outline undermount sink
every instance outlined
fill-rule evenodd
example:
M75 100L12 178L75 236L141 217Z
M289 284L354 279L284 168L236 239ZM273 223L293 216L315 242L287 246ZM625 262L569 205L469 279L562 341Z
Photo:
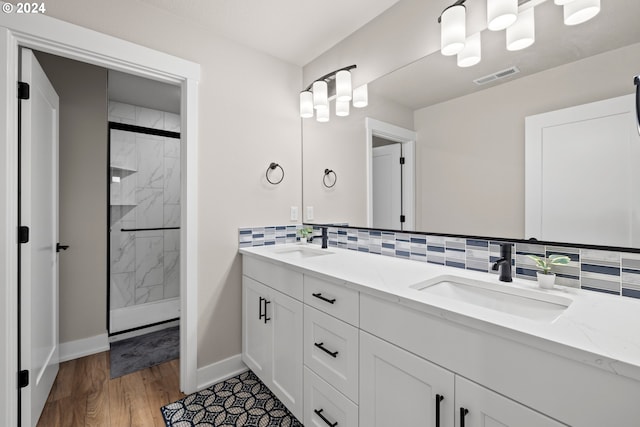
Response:
M411 286L411 288L433 295L448 298L492 310L538 321L552 322L556 319L569 307L572 302L570 298L555 294L503 285L451 275L443 275Z
M296 259L302 259L320 256L327 255L333 253L324 249L316 248L305 246L299 245L301 246L278 248L274 249L274 253Z

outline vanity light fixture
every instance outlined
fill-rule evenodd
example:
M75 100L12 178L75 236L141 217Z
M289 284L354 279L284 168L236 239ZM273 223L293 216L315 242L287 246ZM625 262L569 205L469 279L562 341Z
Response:
M589 20L595 16L600 12L600 0L572 0L564 5L564 21L565 25L571 26L580 24Z
M506 46L508 51L517 51L531 46L535 41L535 24L534 9L530 8L519 13L516 22L506 29Z
M330 101L335 99L336 103L336 116L348 116L350 111L350 101L356 109L368 106L368 93L366 84L352 90L351 70L355 69L357 65L351 65L337 70L327 74L312 82L305 90L300 93L300 116L303 118L310 118L314 116L314 109L317 121L321 122L325 122L329 121L330 115Z
M479 32L475 34L468 37L465 44L464 49L458 53L457 58L457 63L459 67L469 67L475 65L480 62L481 58L481 33Z
M365 84L354 89L353 96L353 106L357 108L365 108L368 104L368 88L367 84Z
M507 28L513 24L517 20L518 10L518 0L487 0L487 17L488 29L492 31L499 31Z
M318 110L328 108L328 86L326 81L323 80L319 81L315 81L312 86L313 100L313 105L314 109Z
M535 5L545 0L487 0L487 25L489 30L495 31L506 29L506 42L507 50L512 51L520 50L532 45L535 41L535 16L534 11ZM457 0L444 10L437 21L441 24L441 53L446 56L457 55L457 64L461 67L468 67L480 63L481 55L480 37L466 37L466 9L464 4L468 0ZM554 0L555 4L564 7L564 24L569 25L576 25L587 21L599 13L601 0Z
M457 2L443 11L439 19L441 26L441 51L443 55L448 56L455 55L462 51L465 45L466 35L466 8L461 2Z

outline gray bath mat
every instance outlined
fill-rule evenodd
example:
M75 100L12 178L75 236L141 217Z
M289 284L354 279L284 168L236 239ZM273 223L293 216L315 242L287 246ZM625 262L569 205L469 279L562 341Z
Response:
M112 379L143 369L178 358L179 356L179 326L173 327L143 335L111 343L110 356L110 374Z

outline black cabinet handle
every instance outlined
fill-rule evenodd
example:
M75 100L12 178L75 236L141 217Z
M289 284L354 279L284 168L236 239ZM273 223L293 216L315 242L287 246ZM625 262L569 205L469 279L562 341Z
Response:
M323 297L321 293L313 293L312 296L313 296L328 303L333 304L336 302L336 298L330 299Z
M444 398L445 397L439 394L436 394L436 399L435 418L435 427L440 427L440 403Z
M266 313L263 314L263 301L265 301L265 298L261 297L259 297L259 320L263 318L263 316L266 317Z
M465 416L468 414L469 410L465 408L461 407L460 408L460 427L465 427Z
M331 427L335 427L338 426L338 422L332 423L325 417L322 415L323 409L314 409L314 413L324 421L327 425Z
M314 346L318 347L320 349L334 358L336 358L338 354L338 351L332 352L325 348L323 344L325 344L322 342L320 343L314 343Z
M69 248L69 245L62 245L59 243L57 243L56 248L56 252L65 251Z
M266 299L264 299L264 322L266 325L267 321L271 320L271 318L269 317L267 317L267 304L268 304L272 303Z

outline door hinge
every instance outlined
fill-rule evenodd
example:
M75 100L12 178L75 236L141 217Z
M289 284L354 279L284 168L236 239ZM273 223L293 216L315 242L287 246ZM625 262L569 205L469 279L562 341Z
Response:
M25 226L19 226L18 233L18 239L20 244L28 243L29 241L29 237L30 231L29 227Z
M403 165L405 164L405 157L400 157L400 164Z
M22 82L18 82L18 98L26 100L30 98L30 87L28 83Z
M18 382L19 388L23 388L28 386L29 384L29 371L27 370L23 370L18 373Z
M403 223L406 221L405 215L400 215L400 222Z

